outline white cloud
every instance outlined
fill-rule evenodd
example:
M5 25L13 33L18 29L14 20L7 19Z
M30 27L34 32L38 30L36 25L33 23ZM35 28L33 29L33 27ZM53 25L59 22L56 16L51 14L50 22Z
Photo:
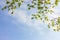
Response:
M44 30L45 27L44 26L42 22L39 21L41 20L33 20L31 19L31 15L28 15L26 11L22 10L15 10L15 13L12 15L11 16L16 19L14 20L13 20L16 24L21 23L24 25L27 25L29 27L33 28L33 29L38 31L40 34L40 35L44 35L45 34L43 30ZM10 10L10 12L11 12L11 11ZM40 32L41 31L43 32Z
M31 18L31 15L27 15L27 12L25 11L19 10L15 10L15 14L13 14L13 17L17 19L17 21L23 23L23 24L27 24L28 26L37 27L39 28L41 26L43 26L39 24L43 24L38 20L34 20L34 22Z
M25 23L27 20L27 15L25 13L27 12L19 10L15 10L15 14L13 14L13 17L16 18L17 21Z

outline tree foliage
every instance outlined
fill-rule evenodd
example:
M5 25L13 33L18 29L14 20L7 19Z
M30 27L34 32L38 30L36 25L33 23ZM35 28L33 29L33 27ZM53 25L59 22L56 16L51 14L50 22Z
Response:
M47 26L48 24L48 28L51 28L51 26L54 31L59 31L60 29L60 17L55 18L51 19L50 20L48 16L47 15L47 14L51 14L55 12L51 9L58 5L58 2L60 2L60 0L56 0L53 2L50 1L52 0L33 0L29 2L32 2L25 5L29 6L28 7L28 11L29 10L32 8L35 8L33 9L37 8L37 13L36 14L32 14L32 18L31 19L41 20L41 21L46 23L47 22L48 22ZM21 8L19 7L23 4L21 3L24 3L25 0L13 0L9 1L11 0L6 0L6 4L8 4L1 9L4 10L5 9L12 10L11 14L13 14L14 10L14 9Z

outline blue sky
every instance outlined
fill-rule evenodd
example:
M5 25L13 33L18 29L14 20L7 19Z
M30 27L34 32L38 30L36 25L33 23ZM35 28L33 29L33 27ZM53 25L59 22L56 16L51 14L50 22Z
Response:
M36 13L36 10L33 9L29 11L26 9L26 5L22 5L21 8L16 9L13 15L10 14L11 11L8 12L7 10L2 11L1 9L3 6L4 5L5 5L4 1L6 0L0 0L0 40L60 40L60 32L55 32L52 30L47 28L47 25L43 23L38 20L31 20L30 17L31 19L31 14L34 13ZM56 17L60 15L59 10L60 10L60 6L58 5L58 6L54 8L56 9L54 9L57 14L58 12L58 14L53 16L53 15L51 16ZM25 6L25 7L24 8L24 6Z

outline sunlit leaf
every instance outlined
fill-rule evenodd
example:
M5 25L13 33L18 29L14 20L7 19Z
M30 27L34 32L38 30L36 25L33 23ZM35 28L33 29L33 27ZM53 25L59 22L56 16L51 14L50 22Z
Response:
M54 20L52 20L52 26L54 26Z
M21 6L21 2L19 2L18 5L19 8Z
M18 2L18 0L14 0L17 2Z
M56 29L52 29L55 31L56 31Z
M50 28L50 24L48 24L48 28Z
M58 0L55 0L55 5L58 5Z
M12 7L15 9L16 9L16 6Z

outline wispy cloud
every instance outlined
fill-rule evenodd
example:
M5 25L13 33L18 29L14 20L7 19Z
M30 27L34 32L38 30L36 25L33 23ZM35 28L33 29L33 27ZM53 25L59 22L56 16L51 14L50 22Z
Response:
M19 24L22 23L23 25L27 25L27 27L30 27L34 29L32 30L36 30L39 34L39 35L43 35L47 32L43 32L46 30L44 30L45 28L48 32L48 30L45 24L43 23L39 20L33 20L31 19L31 15L28 15L26 11L24 10L15 10L15 13L12 15L11 15L14 19L15 17L14 23L18 24L19 22ZM10 10L10 12L11 12L11 11Z
M39 27L43 25L39 25L44 23L42 23L38 20L33 20L31 19L31 15L28 15L26 11L22 10L15 10L14 14L10 16L14 17L17 22L25 24L31 26ZM11 12L11 11L10 10L10 12Z

